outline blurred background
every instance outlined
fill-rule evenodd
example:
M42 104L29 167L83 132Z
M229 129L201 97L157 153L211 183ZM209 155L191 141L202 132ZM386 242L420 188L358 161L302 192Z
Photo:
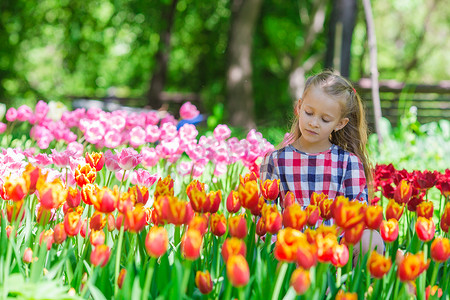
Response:
M29 104L32 108L38 100L60 101L70 108L81 103L79 99L92 99L107 103L151 109L166 109L174 113L184 101L191 101L205 114L206 125L212 128L220 122L242 128L288 128L294 103L301 93L305 78L325 68L332 68L353 81L366 101L369 120L373 129L367 19L362 2L357 0L313 1L269 0L215 0L205 1L183 0L95 0L91 1L79 0L0 0L0 101L8 107ZM385 0L371 2L376 33L381 103L383 114L395 127L403 115L413 106L420 122L428 122L450 118L450 57L448 53L450 46L450 6L444 0Z

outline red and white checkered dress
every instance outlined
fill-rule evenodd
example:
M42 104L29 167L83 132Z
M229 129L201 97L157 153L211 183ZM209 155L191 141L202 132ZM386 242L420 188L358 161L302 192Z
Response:
M262 181L269 179L280 179L280 186L281 196L282 200L288 190L294 193L296 201L303 206L309 205L312 192L328 194L328 198L334 199L337 195L343 195L351 200L356 199L367 202L368 198L368 193L364 169L363 165L358 157L354 154L344 150L340 147L333 144L329 149L323 152L313 154L309 154L302 152L291 145L285 147L274 151L266 155L261 165L260 172L260 177Z

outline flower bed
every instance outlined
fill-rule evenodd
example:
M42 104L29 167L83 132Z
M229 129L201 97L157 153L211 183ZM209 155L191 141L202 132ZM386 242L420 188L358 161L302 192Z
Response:
M4 297L71 299L91 297L95 299L124 298L220 298L291 299L298 296L317 299L408 298L448 297L450 244L448 237L450 221L450 169L443 172L396 170L393 165L378 165L375 170L374 188L377 197L368 205L342 197L330 199L325 195L314 194L307 208L294 203L292 194L279 200L278 181L261 182L257 175L260 158L274 147L253 129L242 141L232 137L227 126L219 125L210 136L199 137L195 126L188 122L199 114L189 103L182 107L183 126L169 114L162 117L155 112L136 114L90 110L66 111L56 116L44 101L33 108L8 109L3 129L0 177L0 240L0 294ZM385 243L384 256L371 251L353 257L353 248L358 245L365 228L379 231ZM30 138L17 136L13 128L30 128ZM324 226L322 221L333 219L334 226Z

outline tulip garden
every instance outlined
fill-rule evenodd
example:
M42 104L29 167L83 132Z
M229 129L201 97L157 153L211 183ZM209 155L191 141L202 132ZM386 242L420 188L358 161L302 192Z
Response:
M303 207L296 203L292 192L280 199L279 181L262 181L259 177L259 165L263 156L275 148L258 132L252 129L244 139L232 138L229 126L219 125L210 133L200 136L196 126L189 122L200 113L189 101L180 108L180 119L154 111L132 112L122 111L106 112L99 109L60 110L40 100L35 107L8 108L1 124L0 188L0 299L315 299L449 299L450 281L450 168L444 171L395 169L395 164L378 164L374 167L373 200L365 203L339 196L332 200L323 194L312 194L310 206ZM385 244L383 254L373 251L352 255L366 228L379 231ZM332 226L325 226L324 221L332 219Z

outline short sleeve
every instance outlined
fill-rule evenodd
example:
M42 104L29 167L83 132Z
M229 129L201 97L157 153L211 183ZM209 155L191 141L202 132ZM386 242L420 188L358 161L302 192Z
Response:
M260 167L260 178L263 183L266 179L272 180L279 179L279 177L274 161L274 156L276 152L275 151L267 154L264 157Z
M350 154L347 163L343 183L345 191L345 196L351 200L356 199L362 201L368 202L368 192L366 179L363 165L359 158L355 154Z

